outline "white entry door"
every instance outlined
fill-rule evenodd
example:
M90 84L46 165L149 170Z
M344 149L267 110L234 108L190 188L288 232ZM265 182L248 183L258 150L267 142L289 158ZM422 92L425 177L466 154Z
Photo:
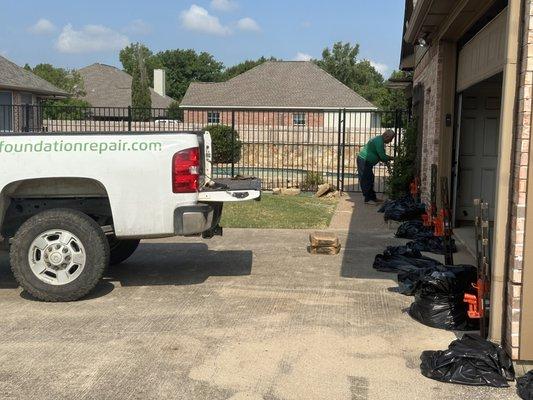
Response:
M494 211L495 191L499 141L501 85L490 84L485 87L481 86L465 91L462 96L462 106L459 138L458 161L458 171L456 213L456 220L474 220L473 200L478 197L489 203L490 208L489 217L493 221Z

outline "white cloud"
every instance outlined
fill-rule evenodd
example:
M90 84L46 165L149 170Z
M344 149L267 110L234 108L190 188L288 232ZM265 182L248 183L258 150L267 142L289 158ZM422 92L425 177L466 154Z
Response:
M212 0L210 4L211 8L212 8L219 11L230 11L235 9L238 7L236 2L231 0Z
M131 34L141 35L145 35L150 34L152 30L151 25L147 23L141 19L136 19L132 21L122 30L125 32Z
M309 61L313 59L314 58L310 55L302 52L297 52L296 56L294 57L294 61Z
M369 60L371 65L382 75L385 76L386 74L389 70L389 66L383 63L376 62L371 60Z
M207 10L193 3L189 9L181 12L180 19L183 27L189 30L204 33L222 36L230 34L231 32L229 28L222 25L217 17L209 14Z
M4 57L7 57L8 53L8 51L6 50L0 50L0 55Z
M310 21L302 21L300 25L303 28L310 28L312 25Z
M40 18L36 23L28 28L29 32L30 32L37 35L47 35L52 33L56 30L56 26L49 20L44 18Z
M128 37L107 27L100 25L86 25L80 30L75 30L71 24L67 24L63 29L56 42L55 46L57 50L63 53L71 53L69 54L110 51L121 49L129 44Z
M258 23L253 19L249 17L244 17L237 22L237 26L240 30L247 31L252 31L259 32L261 29Z

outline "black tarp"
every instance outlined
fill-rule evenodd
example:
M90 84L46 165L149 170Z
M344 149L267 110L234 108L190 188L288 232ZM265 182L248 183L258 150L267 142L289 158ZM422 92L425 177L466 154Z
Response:
M425 205L417 202L410 196L406 196L399 199L391 200L387 200L378 211L384 213L384 220L405 221L420 218L425 211Z
M522 400L533 400L533 369L523 376L517 379L517 388L518 394Z
M482 338L478 335L466 334L460 339L454 340L449 346L447 350L431 351L424 351L421 356L421 371L424 376L442 382L479 386L508 387L508 381L514 380L514 371L512 362L503 349L499 346Z
M472 285L477 279L477 271L475 267L471 266L464 266L456 267L453 266L449 267L439 268L422 276L416 283L415 299L409 309L409 315L418 321L428 326L442 329L453 330L469 330L476 329L477 325L477 320L470 320L467 315L467 304L463 301L465 292L474 293Z
M405 271L407 267L418 268L426 268L441 264L438 261L428 257L423 256L418 250L411 249L406 246L388 246L385 251L381 254L376 255L373 265L374 269L384 272L392 272Z
M395 236L399 238L412 239L429 238L434 236L433 230L429 227L424 226L422 220L410 220L402 223L398 228Z
M444 237L424 237L426 238L421 238L411 241L406 244L409 248L423 252L429 252L442 255L445 254ZM451 246L451 250L453 253L457 252L457 249L454 238L450 239Z

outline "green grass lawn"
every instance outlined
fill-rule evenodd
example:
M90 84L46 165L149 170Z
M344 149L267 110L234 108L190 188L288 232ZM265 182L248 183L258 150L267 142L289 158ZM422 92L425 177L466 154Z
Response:
M327 228L334 212L338 201L338 199L316 198L309 194L304 194L297 196L289 196L273 195L268 193L262 195L261 202L249 201L233 203L226 203L224 206L221 226L231 228L285 228L296 229Z

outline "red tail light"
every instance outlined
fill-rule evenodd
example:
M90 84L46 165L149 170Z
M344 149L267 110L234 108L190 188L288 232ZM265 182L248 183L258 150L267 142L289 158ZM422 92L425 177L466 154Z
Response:
M199 148L195 147L180 151L173 156L172 169L172 184L174 193L193 193L199 191L200 155Z

